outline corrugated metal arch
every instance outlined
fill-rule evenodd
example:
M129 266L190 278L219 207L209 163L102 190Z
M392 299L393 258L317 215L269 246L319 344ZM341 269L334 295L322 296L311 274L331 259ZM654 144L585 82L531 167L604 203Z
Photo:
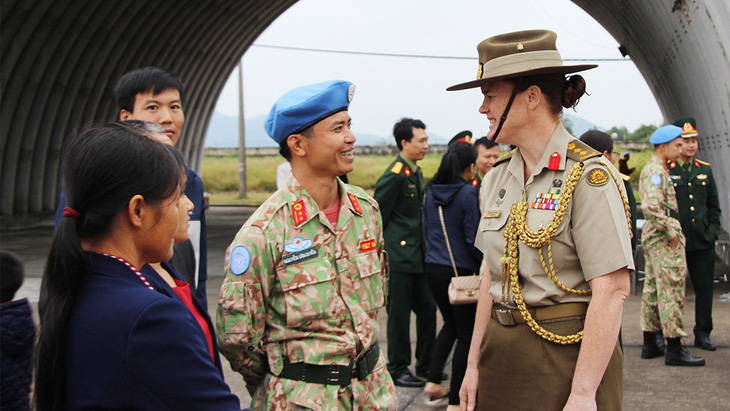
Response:
M110 0L1 0L0 43L2 50L0 88L0 136L2 140L0 187L0 212L3 216L45 214L54 210L60 188L60 154L64 139L81 126L89 123L116 119L118 112L112 97L113 86L123 73L142 66L153 65L173 70L186 84L186 125L179 147L190 160L191 167L198 168L201 158L204 133L218 97L228 77L245 51L268 26L297 0L270 1L262 0L152 0L143 2Z

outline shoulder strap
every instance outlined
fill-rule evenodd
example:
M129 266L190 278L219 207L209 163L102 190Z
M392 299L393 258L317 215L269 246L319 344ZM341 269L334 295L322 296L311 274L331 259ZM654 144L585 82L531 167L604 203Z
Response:
M458 273L450 244L443 216L442 206L438 206L440 222L442 227L446 242L447 247L451 261L455 276L458 277Z
M602 155L602 153L594 149L581 141L577 139L573 139L567 146L567 157L572 159L578 162L582 162L585 160L593 157L597 157Z

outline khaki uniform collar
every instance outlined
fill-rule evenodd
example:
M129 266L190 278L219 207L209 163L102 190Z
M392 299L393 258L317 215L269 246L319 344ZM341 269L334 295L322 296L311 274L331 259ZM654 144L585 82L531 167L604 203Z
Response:
M529 179L525 185L529 184L535 177L541 173L543 169L548 168L549 162L552 155L556 152L560 155L560 159L558 167L560 171L565 170L567 154L567 149L569 142L575 138L568 133L563 124L559 123L547 144L544 151L533 172ZM524 181L524 161L521 156L519 146L514 152L513 156L508 165L508 170L521 181Z

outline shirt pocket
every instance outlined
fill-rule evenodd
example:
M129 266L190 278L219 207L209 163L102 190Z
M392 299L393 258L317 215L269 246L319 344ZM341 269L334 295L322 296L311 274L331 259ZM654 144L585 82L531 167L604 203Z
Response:
M356 294L362 296L361 303L366 312L376 311L384 306L387 294L387 283L385 274L380 260L376 252L369 252L355 255L350 266L357 271L351 273L355 280L354 285Z
M493 278L497 278L501 276L501 271L500 259L504 253L505 240L504 235L504 229L507 223L509 216L509 209L486 209L483 213L479 224L477 236L475 240L475 245L482 251L487 262L490 274Z
M277 274L282 290L286 316L286 325L290 327L302 327L302 323L314 320L333 317L339 310L340 304L336 303L341 300L334 286L336 274L329 260L325 259L307 261L277 268Z
M225 284L223 290L219 303L220 307L225 314L219 325L223 332L230 335L238 335L238 338L242 338L246 341L252 341L254 337L254 325L257 313L257 301L261 301L261 294L255 291L255 285L242 281L232 281Z

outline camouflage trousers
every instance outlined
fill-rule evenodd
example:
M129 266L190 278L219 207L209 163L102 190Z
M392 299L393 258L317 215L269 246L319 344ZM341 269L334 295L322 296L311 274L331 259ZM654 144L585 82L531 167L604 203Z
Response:
M687 337L683 324L683 311L685 298L686 260L683 242L680 247L671 248L665 242L644 249L645 265L645 280L641 305L641 327L643 331L657 331L662 330L665 338Z
M397 410L397 398L394 384L390 374L386 371L384 356L381 351L380 357L372 373L363 381L353 379L351 385L343 387L335 385L324 385L284 379L267 373L263 380L254 393L251 406L252 411L323 410L393 411Z

